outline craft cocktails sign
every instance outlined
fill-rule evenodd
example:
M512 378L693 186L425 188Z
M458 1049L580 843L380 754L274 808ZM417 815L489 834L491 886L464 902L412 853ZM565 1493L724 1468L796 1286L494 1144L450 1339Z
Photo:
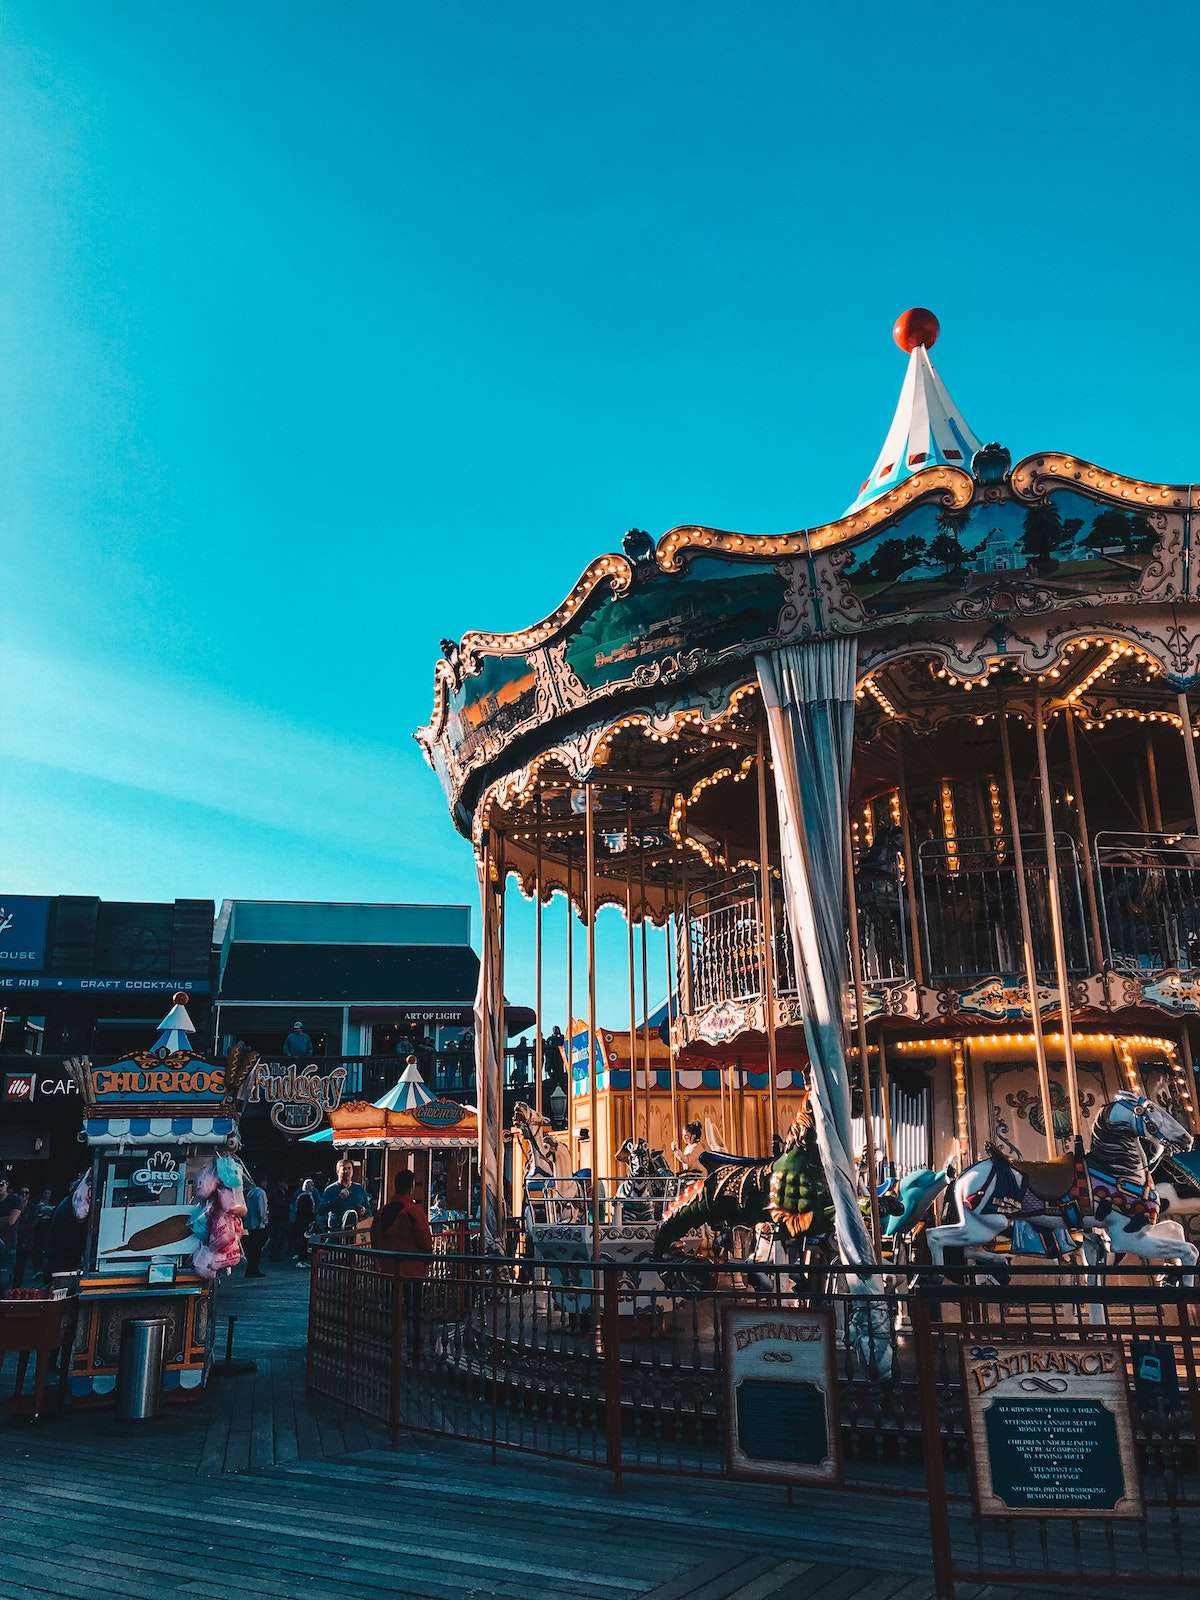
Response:
M1143 1517L1144 1508L1131 1415L1128 1382L1122 1346L1111 1342L1072 1344L1033 1340L964 1345L962 1353L969 1436L974 1460L977 1507L982 1516Z

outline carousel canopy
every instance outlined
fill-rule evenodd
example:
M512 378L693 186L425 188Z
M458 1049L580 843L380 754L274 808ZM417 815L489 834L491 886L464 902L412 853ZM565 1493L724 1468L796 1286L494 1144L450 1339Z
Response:
M399 1080L375 1105L386 1110L410 1110L419 1105L431 1102L434 1098L425 1085L415 1056L409 1056L405 1070Z

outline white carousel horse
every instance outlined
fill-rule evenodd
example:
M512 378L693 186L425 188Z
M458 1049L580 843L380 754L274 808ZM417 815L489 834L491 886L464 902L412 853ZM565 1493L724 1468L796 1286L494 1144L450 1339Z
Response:
M1158 1221L1159 1201L1150 1172L1168 1145L1187 1151L1192 1146L1191 1134L1161 1107L1135 1091L1123 1090L1102 1108L1093 1130L1093 1144L1086 1157L1086 1183L1078 1184L1075 1157L1069 1156L1050 1162L1012 1162L997 1152L966 1170L954 1186L961 1222L927 1230L926 1236L935 1265L941 1268L947 1247L961 1247L975 1261L1012 1228L1016 1245L1066 1255L1079 1248L1070 1231L1106 1238L1111 1250L1147 1261L1170 1261L1184 1268L1184 1283L1190 1288L1200 1251L1186 1239L1179 1223Z
M568 1149L555 1136L549 1119L521 1100L513 1109L512 1135L522 1146L525 1158L524 1187L527 1203L541 1201L544 1210L540 1220L550 1223L572 1223L582 1219L582 1207L570 1202L582 1202L586 1199L584 1184L573 1176Z

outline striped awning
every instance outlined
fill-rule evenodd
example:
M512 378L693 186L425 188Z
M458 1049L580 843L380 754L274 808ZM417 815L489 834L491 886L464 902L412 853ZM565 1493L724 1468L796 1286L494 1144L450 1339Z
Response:
M158 1118L134 1117L89 1117L86 1122L86 1140L89 1145L102 1146L140 1143L218 1145L227 1143L236 1130L233 1117L178 1116Z

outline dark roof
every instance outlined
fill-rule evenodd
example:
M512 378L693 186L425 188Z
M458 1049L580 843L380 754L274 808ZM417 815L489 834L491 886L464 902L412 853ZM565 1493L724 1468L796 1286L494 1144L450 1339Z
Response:
M235 943L230 946L218 997L220 1001L308 1001L334 1003L393 1002L472 1003L476 990L480 957L468 946L437 946L266 944Z

